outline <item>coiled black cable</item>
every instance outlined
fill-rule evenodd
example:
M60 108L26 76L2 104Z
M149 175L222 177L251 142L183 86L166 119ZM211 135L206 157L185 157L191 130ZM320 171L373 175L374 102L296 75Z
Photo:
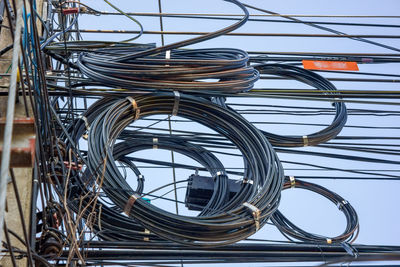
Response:
M347 112L345 104L339 101L333 101L333 105L336 113L332 123L324 129L314 133L302 136L287 136L279 135L264 131L262 131L273 146L288 147L293 147L312 146L329 141L337 136L344 126L347 120ZM311 71L291 65L279 64L260 64L253 67L260 72L260 75L270 75L290 78L302 82L322 91L327 94L337 95L338 100L341 96L337 93L334 85L323 77ZM214 101L219 104L227 107L223 98L216 98ZM230 106L229 109L233 110Z
M107 101L108 108L93 121L89 132L88 147L88 167L91 173L104 175L103 190L111 200L147 229L162 238L187 245L208 247L229 244L242 240L251 235L264 225L278 206L281 188L283 184L283 169L273 149L264 136L255 127L240 116L205 99L187 95L181 95L178 105L174 94L165 92L138 96L131 98ZM231 200L216 211L203 216L195 217L181 216L167 212L148 203L139 196L125 191L128 186L120 173L113 157L114 143L124 128L137 119L152 115L169 114L178 107L177 115L195 121L208 127L225 136L233 142L242 153L248 167L245 171L245 177L252 177L252 183L244 183L240 192Z
M159 240L159 238L153 234L147 233L145 229L131 218L124 216L119 213L123 210L116 206L111 207L102 204L96 201L90 204L90 201L95 198L95 194L92 189L92 185L95 177L86 169L82 178L76 177L73 181L69 196L70 201L69 204L75 212L79 212L79 207L90 205L95 205L95 207L87 208L83 218L89 219L90 211L95 210L102 214L98 219L91 222L92 227L102 239L109 240ZM212 176L217 176L217 173L225 173L223 165L214 155L198 145L190 143L181 138L173 136L163 136L148 134L144 134L139 132L124 130L121 134L122 142L116 144L113 152L115 160L124 162L135 173L138 178L138 185L135 191L129 187L122 189L127 192L142 195L144 178L137 167L133 164L126 155L135 152L145 149L151 149L155 146L160 149L166 149L175 151L185 155L193 159L202 165L209 171ZM73 138L76 143L79 140L96 117L100 113L108 108L107 103L112 100L106 98L94 103L74 124ZM216 182L215 192L220 192L214 196L218 199L224 199L224 196L228 190L224 184L220 185ZM219 206L215 207L209 205L204 211L213 210ZM227 181L227 177L223 177L219 175L219 182ZM72 144L66 139L67 147ZM87 197L81 198L82 194Z
M350 203L337 194L319 185L292 178L286 178L283 189L295 188L299 188L312 191L320 195L325 197L335 204L342 211L346 218L347 222L346 228L343 233L335 237L327 237L307 232L300 228L290 221L278 210L272 215L271 220L283 235L292 237L298 240L310 242L325 243L332 244L330 243L352 242L356 239L358 234L359 224L357 213Z
M250 90L259 77L258 71L254 69L247 64L249 58L246 52L238 49L217 48L211 49L198 49L188 50L176 49L158 54L126 61L122 63L115 60L120 56L141 51L151 50L152 46L132 46L123 48L119 47L112 47L96 50L89 53L85 52L80 54L78 59L77 64L81 72L93 81L112 87L121 88L132 90L146 90L150 91L159 90L169 90L186 91L196 93L229 92L232 93Z

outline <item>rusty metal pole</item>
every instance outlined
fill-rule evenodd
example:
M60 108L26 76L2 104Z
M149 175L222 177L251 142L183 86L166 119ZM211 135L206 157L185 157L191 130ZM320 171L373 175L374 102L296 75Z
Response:
M16 0L17 9L16 16L17 17L14 38L13 48L12 67L9 90L8 95L7 107L6 120L4 132L4 138L2 156L1 164L0 181L0 229L4 229L3 228L5 209L5 204L7 189L7 182L9 174L9 167L11 150L11 146L13 126L15 106L17 85L18 62L21 49L20 43L22 26L23 22L22 17L22 0ZM0 231L0 244L2 240L3 231Z

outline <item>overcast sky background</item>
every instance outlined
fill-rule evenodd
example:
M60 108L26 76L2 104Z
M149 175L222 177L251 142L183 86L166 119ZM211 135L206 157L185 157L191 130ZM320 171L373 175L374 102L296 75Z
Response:
M400 245L400 236L398 204L400 200L399 189L399 181L317 180L308 180L324 186L340 195L351 203L358 213L360 222L360 234L356 242L360 244L389 245ZM188 48L213 48L224 47L237 48L249 51L286 51L378 53L395 53L389 50L349 39L339 38L235 37L224 36L194 45ZM297 225L310 232L331 236L339 235L345 227L345 217L331 202L311 192L297 189L283 191L279 210ZM255 1L242 2L283 14L324 14L347 15L398 15L400 8L400 2L395 0L371 1ZM164 13L230 13L241 14L241 9L227 2L211 0L193 1L164 0L161 5ZM127 18L122 16L104 16L80 15L79 23L80 29L138 30L137 26ZM298 161L345 168L370 169L380 169L385 168L400 171L400 167L392 165L365 163L280 153L278 157L282 160ZM167 18L163 18L165 31L215 31L231 24L231 21ZM305 25L264 22L249 22L236 32L284 33L328 33ZM334 116L307 116L255 115L245 117L251 121L330 123ZM149 169L140 169L146 178L145 192L172 181L172 169ZM308 106L330 108L330 102L295 101L270 99L228 99L229 103L267 104ZM384 126L400 126L398 118L393 116L379 117L349 115L347 125ZM158 4L157 0L147 1L120 0L111 2L126 12L158 12ZM285 135L305 135L321 129L320 127L303 127L287 125L264 124L257 127L270 132ZM398 89L398 83L333 82L338 89L360 89L371 90ZM350 34L400 34L399 28L384 28L337 26L327 26ZM400 130L378 130L345 128L340 135L400 136ZM255 88L310 88L303 84L291 81L264 81L256 82ZM302 20L315 20L374 23L387 23L400 24L400 19L308 18ZM303 167L284 163L285 175L327 175L352 176L346 173L321 171L295 171L289 169ZM391 64L381 65L359 65L360 71L400 74L398 65ZM277 240L286 240L273 226L267 225L254 236L254 238ZM82 34L85 40L124 40L130 36L125 34ZM169 161L171 157L170 151L150 150L136 153L136 157L145 157ZM160 30L159 17L143 17L133 16L143 24L145 30ZM364 108L400 111L399 106L349 104L347 108ZM242 159L235 157L219 157L226 167L243 167ZM173 122L172 129L199 130L203 127L195 123L185 123ZM102 1L81 1L94 8L103 11L115 11ZM161 46L160 35L145 35L135 41L142 43L154 43ZM352 155L357 155L395 160L400 160L396 156L348 152ZM151 203L174 212L174 203L158 200ZM395 47L400 47L399 39L373 39ZM173 36L165 35L166 44L189 38L189 36ZM177 180L186 180L192 171L177 170ZM175 161L179 163L193 163L190 159L175 153ZM343 153L343 151L317 149L308 147L301 150ZM322 73L326 77L360 77L358 76ZM180 214L197 214L188 210L180 204L179 209ZM185 189L179 189L179 200L184 200ZM261 14L259 12L249 9L251 14ZM145 125L149 123L141 121L137 125ZM136 177L131 181L134 188ZM168 127L166 123L157 126ZM171 187L161 192L170 191ZM174 198L172 193L167 196Z

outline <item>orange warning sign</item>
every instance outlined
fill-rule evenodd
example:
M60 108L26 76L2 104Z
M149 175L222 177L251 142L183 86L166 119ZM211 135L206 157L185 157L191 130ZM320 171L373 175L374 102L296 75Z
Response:
M358 66L356 62L336 61L320 61L306 60L302 60L303 66L305 69L314 70L332 70L353 71L357 71L359 70Z

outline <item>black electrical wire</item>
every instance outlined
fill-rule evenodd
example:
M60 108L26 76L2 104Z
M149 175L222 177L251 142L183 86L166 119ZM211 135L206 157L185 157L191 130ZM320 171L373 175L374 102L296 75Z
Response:
M114 159L119 161L121 156L127 163L131 159L124 155L143 149L150 149L155 145L161 148L168 148L186 155L200 162L214 177L218 177L215 189L215 201L210 201L208 205L203 211L201 215L218 210L218 206L225 204L225 195L227 191L226 182L227 184L227 176L223 174L218 174L218 172L225 173L222 165L215 156L198 146L191 144L180 138L171 139L171 136L157 136L156 144L153 135L132 132L126 130L122 132L120 137L126 141L116 144L114 151ZM115 209L110 209L104 205L101 207L97 207L97 211L101 208L102 212L100 223L94 223L99 236L107 240L142 240L146 235L144 228L140 231L130 231L124 229L130 229L133 224L137 224L130 219L120 214L113 214ZM73 125L76 129L76 138L80 138L88 126L86 123L91 124L94 118L103 110L108 108L109 99L105 99L97 102L84 114L85 119L80 119ZM125 188L122 191L131 193L136 192L130 188ZM115 188L108 187L104 185L103 189L115 190ZM88 175L86 174L83 182L87 185L87 179ZM75 189L75 195L83 194ZM151 235L152 241L158 238ZM77 205L82 203L75 203L75 210L77 210ZM137 175L138 170L134 170ZM133 226L137 229L137 225ZM101 227L98 226L101 222Z
M116 88L125 88L131 90L170 90L198 92L206 93L217 92L238 92L250 90L253 86L254 82L258 80L258 72L247 64L248 60L248 56L246 52L238 49L229 49L225 48L217 49L206 49L180 50L176 49L150 56L138 58L121 63L115 60L120 56L136 52L151 50L153 46L146 45L138 46L121 48L112 47L101 49L87 53L81 53L78 58L77 65L82 73L92 80L105 85Z
M113 144L123 129L136 119L151 115L170 114L176 105L177 100L173 93L157 93L153 94L138 96L134 99L111 100L107 102L108 109L99 115L90 127L88 143L88 167L91 172L99 174L104 167L103 190L111 200L151 232L156 234L162 238L187 245L207 247L233 243L251 235L267 222L270 215L278 207L280 191L283 181L283 175L282 168L271 146L260 132L240 116L216 105L205 99L187 95L180 95L178 115L198 122L213 129L231 140L241 151L248 167L245 171L245 177L253 177L254 184L243 184L242 189L235 197L217 211L211 214L198 217L190 217L173 214L160 209L148 203L139 196L125 191L128 186L119 171L113 158ZM105 161L107 166L102 166ZM218 174L215 179L223 174ZM246 202L251 204L242 205Z
M334 237L328 237L311 233L308 232L300 228L290 221L278 210L272 215L271 220L283 235L287 236L287 235L298 240L310 242L323 243L329 243L327 244L347 242L352 243L357 238L359 226L358 216L355 210L349 202L337 194L317 184L307 182L291 177L292 181L286 176L283 189L299 188L311 191L325 197L335 204L346 217L347 223L346 227L342 234Z
M341 102L332 102L336 113L334 119L330 125L324 129L315 133L302 136L284 136L271 133L264 131L263 132L273 146L293 147L312 146L331 140L337 136L345 125L347 118L347 112L345 104ZM302 82L315 88L328 95L332 95L339 100L340 96L336 92L335 86L323 77L313 72L295 66L280 64L262 64L253 66L259 71L261 75L270 75L289 78ZM225 98L215 98L215 102L232 110L232 108L225 104Z

